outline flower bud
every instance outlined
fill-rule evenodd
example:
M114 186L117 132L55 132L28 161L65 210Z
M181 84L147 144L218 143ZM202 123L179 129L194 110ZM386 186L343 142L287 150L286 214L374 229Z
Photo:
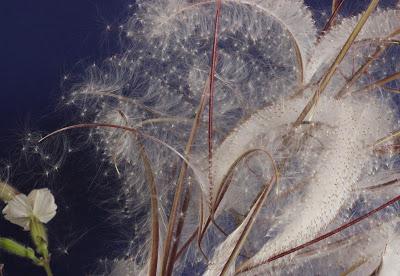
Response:
M0 200L7 202L13 199L17 193L16 189L14 188L10 185L4 182L0 182Z
M33 249L29 247L27 247L11 239L5 238L0 238L0 248L11 254L15 255L32 260L35 264L40 262L38 258L36 257Z

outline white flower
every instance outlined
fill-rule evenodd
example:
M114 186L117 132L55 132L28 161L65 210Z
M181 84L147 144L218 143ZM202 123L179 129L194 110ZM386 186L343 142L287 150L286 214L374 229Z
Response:
M54 197L47 187L43 189L36 189L31 191L27 197L25 194L20 194L16 195L13 199L9 201L6 207L2 211L6 219L13 223L18 225L24 228L24 230L30 230L30 221L32 217L36 217L40 222L45 223L49 221L55 216L57 207Z

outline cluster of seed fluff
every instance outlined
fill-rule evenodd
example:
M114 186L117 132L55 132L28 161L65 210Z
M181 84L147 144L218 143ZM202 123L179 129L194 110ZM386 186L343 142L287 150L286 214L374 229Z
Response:
M332 274L342 273L351 268L359 275L366 275L378 267L383 255L390 259L385 246L398 235L395 205L332 238L271 263L263 262L268 258L312 239L378 206L399 192L394 139L375 146L378 140L396 131L399 126L397 110L391 93L398 88L398 82L375 83L399 71L399 53L392 44L400 38L400 10L377 10L371 16L304 121L298 125L293 125L314 94L320 81L336 58L360 17L344 19L318 39L311 13L301 0L223 0L218 34L212 143L214 147L211 170L208 159L208 106L203 110L190 153L184 156L195 116L209 87L216 5L214 1L168 0L137 1L137 11L123 26L126 51L107 59L102 66L92 65L87 71L85 81L75 86L69 100L93 116L93 122L128 127L136 131L104 127L95 129L91 134L123 182L123 188L118 193L118 200L123 202L120 216L136 219L134 235L128 252L121 252L121 259L115 260L110 271L112 275L145 275L148 270L148 259L151 243L149 169L153 174L157 192L160 237L158 258L160 265L170 211L180 169L184 161L190 164L183 191L191 194L179 246L183 245L201 224L199 210L207 219L211 206L216 205L220 189L228 176L229 185L214 215L216 223L228 233L228 237L211 225L202 240L202 249L209 259L204 258L195 240L175 263L175 274L220 275L251 218L248 214L254 211L254 203L261 191L274 175L274 163L279 171L279 178L257 214L256 219L237 257L229 266L229 274L243 266L249 275L272 273L276 275L312 275L317 271ZM369 59L384 46L380 54L369 64ZM356 78L357 70L367 63L365 70ZM390 182L394 185L378 185Z

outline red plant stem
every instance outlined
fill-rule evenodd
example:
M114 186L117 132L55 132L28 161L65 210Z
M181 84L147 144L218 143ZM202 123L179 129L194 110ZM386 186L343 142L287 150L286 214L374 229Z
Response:
M395 203L400 200L400 195L399 195L378 207L359 217L331 231L312 240L302 244L298 246L283 252L273 256L268 259L251 266L240 268L237 273L245 272L262 265L276 260L309 246L319 242L340 232L356 224L378 212L387 207Z
M213 120L214 98L215 80L215 76L217 61L218 39L219 24L221 11L221 5L222 0L216 0L216 10L214 24L213 46L212 50L211 69L210 73L209 94L209 100L208 137L208 151L209 171L208 175L210 188L210 206L212 203L212 191L213 181L212 176L213 140Z
M209 83L205 86L209 88L208 94L209 96L209 122L208 127L209 165L209 172L208 176L210 184L210 193L211 195L212 179L212 174L211 170L212 166L212 134L213 128L212 124L213 120L213 99L214 91L215 75L217 60L217 51L219 22L221 10L221 0L216 0L216 11L214 23L213 43L211 65L210 73L208 79ZM187 209L189 205L190 197L190 190L184 195L183 203L181 208L183 216L180 217L178 221L176 231L174 236L175 240L169 253L170 257L169 258L165 273L167 275L171 275L173 272L173 266L177 256L178 247L180 240L180 235L182 231ZM199 114L201 114L201 110Z
M334 13L334 12L339 5L342 3L339 3L344 1L342 0L332 0L332 13Z
M333 25L334 25L337 18L338 14L342 7L344 2L344 0L337 0L332 2L332 13L328 21L325 25L321 31L319 35L318 39L319 41L321 37L330 30Z

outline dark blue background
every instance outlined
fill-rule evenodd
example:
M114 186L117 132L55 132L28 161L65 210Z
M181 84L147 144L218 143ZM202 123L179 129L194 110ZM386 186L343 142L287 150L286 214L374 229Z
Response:
M89 159L87 152L81 151L69 157L56 177L48 179L41 174L41 167L31 163L32 159L21 154L24 138L30 130L40 130L45 133L67 124L72 118L68 110L58 109L60 97L64 91L61 85L64 75L77 74L94 61L100 62L111 53L118 51L118 29L119 21L125 18L130 2L126 0L9 0L0 2L0 159L4 160L1 167L6 163L11 165L10 174L3 172L0 177L10 181L24 192L28 192L35 186L40 187L50 185L55 192L58 205L63 207L49 226L51 249L53 256L52 265L55 275L84 275L95 270L102 258L117 251L119 236L113 235L114 229L103 220L110 215L94 203L94 199L89 196L88 186L94 181L93 176L101 169L98 164L87 164ZM45 275L41 268L37 268L28 261L0 253L0 262L5 264L4 271L6 275ZM9 223L0 218L0 235L11 237L29 244L29 235L20 228ZM107 30L107 25L111 26L111 30Z
M88 151L77 151L69 157L57 177L46 179L20 151L24 138L28 131L37 130L47 132L68 124L72 118L67 110L57 108L63 89L61 85L64 75L79 74L89 64L95 61L99 62L110 54L118 51L118 24L128 15L130 2L122 0L2 0L0 4L0 159L5 160L0 166L7 163L11 165L10 174L4 170L0 176L10 181L26 193L35 186L39 187L50 185L56 193L56 201L64 207L50 224L51 248L55 275L84 275L95 270L105 256L113 256L124 242L123 237L117 235L113 225L109 225L105 220L110 214L95 204L95 199L90 196L90 188L94 181L94 175L101 170L101 165L89 162ZM41 269L36 268L27 261L0 253L0 263L5 263L5 275L44 275ZM29 243L28 234L0 218L0 235L13 237ZM329 9L330 0L309 0L305 2L314 7L317 15L322 19ZM348 0L344 13L350 14L369 4L368 0ZM107 30L107 25L111 26L111 30ZM116 185L110 178L110 184ZM394 4L394 0L387 1Z

